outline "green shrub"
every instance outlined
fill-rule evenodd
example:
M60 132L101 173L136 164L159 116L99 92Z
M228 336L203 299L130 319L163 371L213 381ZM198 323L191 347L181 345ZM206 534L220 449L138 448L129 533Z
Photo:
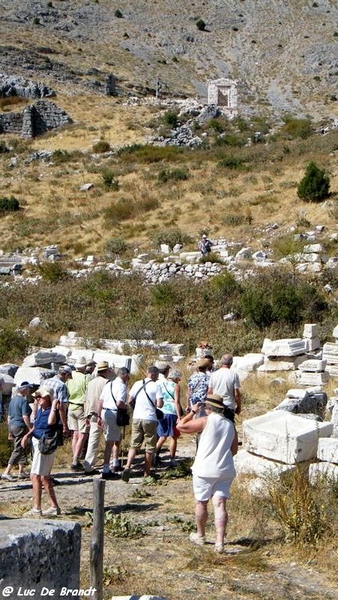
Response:
M190 150L181 147L173 146L167 146L163 147L148 145L133 144L133 145L122 147L117 153L118 156L129 163L131 159L130 155L133 155L134 160L143 163L154 163L164 161L180 161L185 152Z
M237 170L235 169L242 170L245 168L244 163L245 163L245 159L241 157L237 156L229 156L227 157L222 159L218 163L220 167L224 167L230 169Z
M311 162L306 169L305 175L298 185L297 191L298 197L306 201L312 201L319 202L329 197L330 181L329 175L314 162Z
M205 264L207 262L215 263L224 264L222 257L217 253L213 252L211 252L206 255L201 256L199 260L199 261L201 264Z
M68 272L60 262L44 262L38 266L38 271L43 280L52 283L68 280L69 276Z
M175 129L177 127L178 123L178 111L176 110L168 110L163 116L163 122L171 127Z
M104 211L104 224L107 229L113 226L121 221L127 220L133 216L134 208L133 201L125 198L121 198L118 202L110 204Z
M9 197L1 197L0 200L0 213L9 212L15 212L20 210L20 204L18 200L13 196Z
M115 176L114 172L108 169L104 169L102 172L101 176L105 190L116 191L118 191L120 186L119 187L119 182L115 177Z
M282 135L289 139L293 139L298 138L305 139L309 137L313 132L311 121L308 119L298 119L290 117L285 118L285 123L282 127L280 131Z
M67 151L58 149L52 152L51 159L54 164L62 164L70 161L71 157L70 153Z
M162 169L158 174L158 181L162 183L166 183L170 180L175 181L183 181L188 179L189 177L189 173L188 169L181 169L177 168L172 170L168 169Z
M29 336L25 334L22 330L18 329L11 321L0 323L0 361L3 362L17 361L19 358L23 358L32 342Z
M206 24L204 20L202 19L198 19L196 23L197 28L201 31L204 31L206 26Z
M222 133L229 129L229 121L224 117L216 117L209 120L208 125L209 127L218 133Z
M128 244L121 238L110 238L105 244L105 250L108 255L112 255L114 257L125 253L128 248Z
M5 142L0 142L0 154L8 153L9 151L9 150L6 145Z
M216 146L242 147L246 144L247 140L245 136L245 138L240 134L236 134L226 133L228 134L218 136L215 141Z
M92 148L93 152L98 153L105 153L110 151L111 150L111 146L110 145L107 141L103 140L100 140L94 144Z

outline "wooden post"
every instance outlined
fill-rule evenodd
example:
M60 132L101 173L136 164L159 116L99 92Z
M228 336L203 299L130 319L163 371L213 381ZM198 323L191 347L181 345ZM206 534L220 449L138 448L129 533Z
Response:
M95 592L92 596L93 600L103 600L103 561L104 539L104 503L105 481L101 479L94 479L93 484L93 518L92 537L90 551L90 585L97 590Z

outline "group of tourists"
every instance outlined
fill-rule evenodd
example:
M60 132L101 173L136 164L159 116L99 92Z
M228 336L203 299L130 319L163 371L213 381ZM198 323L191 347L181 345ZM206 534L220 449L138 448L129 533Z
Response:
M68 365L62 365L55 376L43 382L42 386L32 394L32 386L27 382L18 385L8 407L9 434L15 445L7 467L1 478L8 481L15 480L11 472L14 465L19 467L18 479L31 478L33 489L33 508L26 514L56 516L61 512L55 495L51 473L57 445L63 438L71 436L72 457L71 470L91 474L100 473L95 467L102 434L105 440L102 479L113 479L121 477L124 482L128 482L136 455L144 444L144 477L150 477L153 468L161 464L160 451L169 437L170 466L174 468L178 438L182 433L195 434L197 439L197 450L192 469L195 500L197 532L189 537L194 544L204 545L208 502L212 498L215 516L216 542L215 551L223 551L227 518L226 503L235 474L233 456L237 451L237 435L234 422L241 409L240 384L236 373L232 368L232 355L226 354L222 357L220 367L215 371L212 354L198 359L188 380L186 406L182 407L181 386L182 372L162 362L149 366L145 377L135 382L128 393L129 370L124 367L116 371L105 361L96 364L80 358L73 369ZM130 445L124 470L120 461L120 445L130 406L132 411ZM33 456L30 474L26 473L27 450L31 439ZM41 506L42 487L46 492L51 506L43 512Z

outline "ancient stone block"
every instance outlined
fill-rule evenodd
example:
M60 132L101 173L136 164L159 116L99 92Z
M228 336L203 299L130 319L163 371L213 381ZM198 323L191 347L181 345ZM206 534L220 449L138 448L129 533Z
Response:
M14 519L1 521L0 540L0 592L10 585L13 589L12 598L20 597L19 588L35 590L35 597L40 597L43 587L55 590L54 598L60 598L61 588L79 589L79 583L81 531L79 523L65 522L57 522L23 519Z
M322 386L327 384L330 379L330 375L327 371L318 373L314 373L304 372L298 370L293 373L294 380L296 384L307 387Z
M299 366L299 370L302 371L312 373L325 371L326 366L326 362L325 360L315 359L310 359L305 361L300 365Z
M331 438L323 438L318 441L318 445L317 458L322 461L333 463L338 465L338 438L329 437Z
M269 357L291 357L303 354L305 354L306 350L306 346L304 340L300 338L275 340L273 341L265 337L262 348L262 353Z
M311 484L315 484L319 480L323 478L329 481L338 481L338 466L332 463L326 462L321 462L319 463L311 464L309 467L309 480Z
M302 362L306 360L306 355L301 356L289 357L282 357L273 359L265 357L263 365L258 367L257 371L261 373L269 372L284 371L292 371L297 369Z
M319 326L316 324L304 324L303 334L303 338L311 338L318 337L319 333Z
M244 449L255 454L287 464L293 464L307 460L311 458L315 458L317 454L318 440L321 437L328 437L332 434L333 427L332 423L326 422L322 423L297 416L283 410L278 410L243 422L243 433Z

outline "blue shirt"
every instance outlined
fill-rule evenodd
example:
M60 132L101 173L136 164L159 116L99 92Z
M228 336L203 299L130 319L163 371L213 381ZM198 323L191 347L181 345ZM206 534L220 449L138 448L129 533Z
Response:
M12 397L9 404L8 411L8 415L10 419L9 423L10 427L26 427L23 416L30 416L31 412L28 401L26 398L18 394Z
M51 406L47 409L43 410L40 408L38 408L35 421L34 426L33 436L39 440L44 434L48 437L53 437L56 432L57 428L57 423L50 425L48 423L48 418L51 411Z

